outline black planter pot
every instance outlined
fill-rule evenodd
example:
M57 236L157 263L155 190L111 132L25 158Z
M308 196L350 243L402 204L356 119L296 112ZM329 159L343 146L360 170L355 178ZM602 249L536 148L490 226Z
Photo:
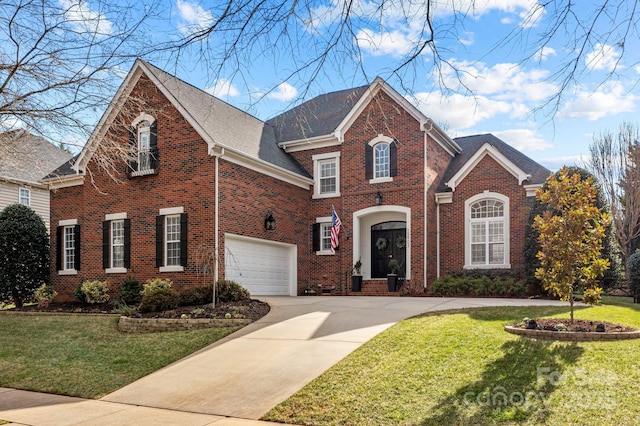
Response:
M361 292L362 286L362 278L364 278L360 275L352 275L352 292Z
M397 274L389 274L387 275L388 283L388 290L389 292L393 292L397 291L397 284L398 278Z

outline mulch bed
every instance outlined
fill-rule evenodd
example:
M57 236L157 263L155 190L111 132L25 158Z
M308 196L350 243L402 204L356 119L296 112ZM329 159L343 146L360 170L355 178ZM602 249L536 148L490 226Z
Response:
M159 312L142 313L137 316L144 318L182 318L184 314L190 318L223 318L227 317L236 318L246 318L255 321L261 318L269 312L270 308L267 303L253 299L249 299L237 302L219 303L213 308L211 304L179 307L175 309ZM73 313L78 314L112 314L114 308L111 303L97 304L91 305L78 302L69 302L65 303L53 303L48 306L42 307L33 305L11 310L11 311L34 312Z
M599 321L581 320L575 319L573 323L571 323L570 319L535 319L537 325L537 329L540 330L556 331L556 325L562 324L566 327L566 331L573 332L597 332L596 327L600 324L604 324L604 332L629 332L636 331L636 329L627 326L605 322ZM525 328L522 322L513 325L514 327Z

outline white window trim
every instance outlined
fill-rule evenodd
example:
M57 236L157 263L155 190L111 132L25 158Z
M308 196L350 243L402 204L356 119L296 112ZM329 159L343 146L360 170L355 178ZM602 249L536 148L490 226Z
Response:
M465 235L464 239L465 249L465 260L464 269L511 269L510 258L510 207L509 198L501 194L484 190L484 192L471 197L465 201ZM492 199L497 200L503 203L504 207L504 263L500 264L487 264L479 265L471 263L471 212L470 207L477 202L486 199Z
M63 238L62 247L62 253L60 254L62 257L62 263L63 269L58 270L58 275L77 275L78 273L75 268L71 269L65 269L66 263L66 249L64 245L65 238L64 231L62 237ZM78 219L68 219L66 220L61 220L58 222L58 226L63 227L67 227L74 226L78 225ZM76 249L74 244L74 256L75 254L75 249Z
M139 115L132 121L131 126L137 130L138 125L143 121L147 121L151 124L155 123L155 119L154 117L150 115L145 113L142 113Z
M127 214L125 211L124 213L120 213L106 214L105 217L105 221L109 221L118 220L127 219Z
M184 213L184 206L179 207L163 208L159 210L159 215L164 216L180 214ZM184 272L184 266L178 265L165 266L167 265L159 267L159 272ZM166 235L165 237L163 243L163 262L167 263L166 262ZM163 231L166 234L166 221L163 227Z
M312 159L314 164L314 192L312 198L314 199L329 198L340 197L340 162L341 152L332 152L330 153L312 155ZM328 193L320 194L320 163L325 160L331 160L331 159L335 160L336 166L336 192Z
M332 219L331 215L326 217L320 217L316 218L316 223L317 223L321 224L319 237L320 239L320 246L321 250L315 252L316 255L325 256L331 256L335 255L335 252L333 252L329 249L330 250L323 250L322 247L322 225L328 225L330 228L332 223Z
M105 214L105 221L110 221L127 219L127 212L123 212L119 213ZM105 274L110 274L127 273L128 269L123 267L113 268L112 267L105 269ZM111 230L111 224L110 227L110 244L112 244L111 237L112 239ZM110 257L112 256L112 251L113 249L111 245L110 250ZM112 265L112 257L108 260Z
M31 188L21 187L18 192L18 200L19 204L20 204L31 207ZM25 204L21 202L23 197L22 195L23 191L26 191L26 195L27 203Z
M367 144L373 148L372 153L373 158L371 160L372 173L375 177L375 145L382 143L390 144L394 142L393 138L380 134L375 138L373 139ZM390 182L393 182L393 177L390 176L388 177L373 178L369 180L370 185L371 184ZM388 165L391 166L391 164Z

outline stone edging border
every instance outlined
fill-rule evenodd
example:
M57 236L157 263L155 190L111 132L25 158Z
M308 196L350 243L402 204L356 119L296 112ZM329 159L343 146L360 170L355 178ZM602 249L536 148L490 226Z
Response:
M510 333L517 335L539 339L562 341L573 341L577 342L592 341L610 341L634 339L640 338L640 330L629 332L575 332L561 331L539 330L533 330L505 325L504 330Z
M251 323L252 319L177 319L155 318L134 318L121 316L118 322L118 328L120 332L137 333L191 330L209 328L217 328L241 326L245 326Z

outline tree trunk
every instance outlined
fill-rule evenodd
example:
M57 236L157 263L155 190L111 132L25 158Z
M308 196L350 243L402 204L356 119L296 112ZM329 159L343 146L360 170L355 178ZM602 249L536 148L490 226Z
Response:
M574 322L574 299L573 295L571 295L570 300L570 321L572 325Z

